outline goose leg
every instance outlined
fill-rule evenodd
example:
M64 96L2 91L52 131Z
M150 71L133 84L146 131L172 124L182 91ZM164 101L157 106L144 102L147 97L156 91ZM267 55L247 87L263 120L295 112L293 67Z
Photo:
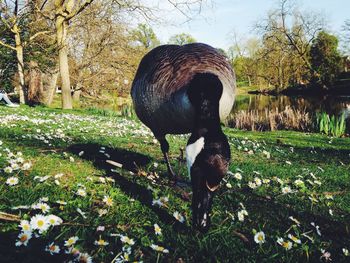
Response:
M177 178L171 167L169 160L168 154L169 150L169 145L165 137L165 136L161 137L157 137L157 138L160 143L162 152L167 166L168 173L170 180L172 180L176 181Z

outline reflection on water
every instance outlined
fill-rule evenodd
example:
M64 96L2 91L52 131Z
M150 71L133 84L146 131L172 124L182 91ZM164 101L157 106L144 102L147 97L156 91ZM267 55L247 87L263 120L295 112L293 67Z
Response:
M344 113L346 118L350 119L350 96L338 97L331 97L327 96L323 97L309 97L305 98L299 97L277 96L253 95L240 95L236 97L235 106L234 104L233 113L237 112L241 110L257 110L263 112L267 109L276 109L276 108L280 111L284 110L286 106L290 106L295 109L304 110L313 114L316 112L325 112L331 115L340 115Z

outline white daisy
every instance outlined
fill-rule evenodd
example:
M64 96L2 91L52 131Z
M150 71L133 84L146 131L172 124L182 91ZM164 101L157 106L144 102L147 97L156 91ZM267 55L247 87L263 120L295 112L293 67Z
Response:
M47 216L47 219L48 223L52 226L56 226L62 224L63 220L59 217L55 215L51 214Z
M100 238L99 240L95 240L94 244L100 246L107 246L109 243L106 241Z
M6 180L6 184L12 186L17 185L19 181L17 177L10 177Z
M81 188L79 188L76 193L79 197L80 196L85 197L87 194L85 190Z
M120 235L120 239L122 243L125 243L131 246L135 244L135 241L134 240L129 238L129 237L122 235Z
M261 244L265 243L265 235L263 231L259 231L261 232L257 232L254 236L254 241L259 244Z
M158 224L154 224L154 230L156 235L162 235L162 230L159 226Z
M169 250L164 248L164 247L157 245L153 244L152 243L150 247L154 250L158 252L167 253L169 253Z
M287 194L292 192L291 188L288 186L286 186L282 188L282 192L283 194Z
M175 211L173 214L174 218L178 221L182 223L186 220L185 219L178 211Z
M60 251L60 249L58 245L55 245L53 242L51 243L50 244L46 246L45 251L49 252L51 255L58 254Z
M23 246L21 245L27 246L28 242L32 237L32 233L30 231L27 231L20 233L18 236L19 239L18 240L15 244L17 246Z
M301 244L301 240L296 237L293 235L292 234L288 234L288 238L289 238L293 241L298 244Z
M103 201L107 206L113 206L113 199L112 198L108 196L104 196Z
M287 250L290 250L292 247L292 242L288 241L284 241L284 239L282 238L278 238L277 241L277 243Z
M77 236L73 236L71 237L67 240L65 241L64 246L68 247L72 246L76 243L79 238Z
M27 231L31 232L31 228L30 224L28 220L21 220L19 227L22 228L23 233L24 232L29 232Z
M39 209L43 212L41 213L45 213L49 212L50 208L50 206L48 204L41 202L38 203L33 205L32 207L35 209Z
M40 214L34 215L31 219L30 223L31 227L33 230L38 230L40 234L41 233L45 232L49 227L50 225L45 216Z
M238 172L234 174L234 178L238 179L236 180L241 180L242 178L242 177L241 173Z

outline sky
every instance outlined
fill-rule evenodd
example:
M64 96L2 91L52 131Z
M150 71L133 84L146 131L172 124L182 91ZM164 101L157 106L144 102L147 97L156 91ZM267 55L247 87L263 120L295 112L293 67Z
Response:
M197 41L206 43L218 48L222 48L226 49L232 45L232 32L236 32L238 36L245 38L256 35L253 29L253 25L260 20L266 17L268 11L278 6L278 0L214 0L212 5L207 5L203 8L201 13L188 22L183 22L187 19L178 12L173 12L164 14L171 23L151 26L162 43L166 43L171 35L182 33L188 33L194 37ZM321 13L326 19L329 30L334 33L339 33L345 20L350 19L350 0L295 0L300 10L310 10Z

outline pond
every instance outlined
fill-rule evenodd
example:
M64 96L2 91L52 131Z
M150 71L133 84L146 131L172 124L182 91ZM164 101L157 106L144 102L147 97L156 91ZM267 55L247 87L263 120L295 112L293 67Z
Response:
M350 96L345 96L333 97L329 96L321 97L298 97L278 96L256 95L241 95L237 96L233 110L233 113L243 110L257 110L263 112L267 109L270 110L275 110L276 108L280 111L282 111L288 106L300 110L304 110L311 113L320 112L325 112L331 115L338 115L345 114L345 118L350 119Z

